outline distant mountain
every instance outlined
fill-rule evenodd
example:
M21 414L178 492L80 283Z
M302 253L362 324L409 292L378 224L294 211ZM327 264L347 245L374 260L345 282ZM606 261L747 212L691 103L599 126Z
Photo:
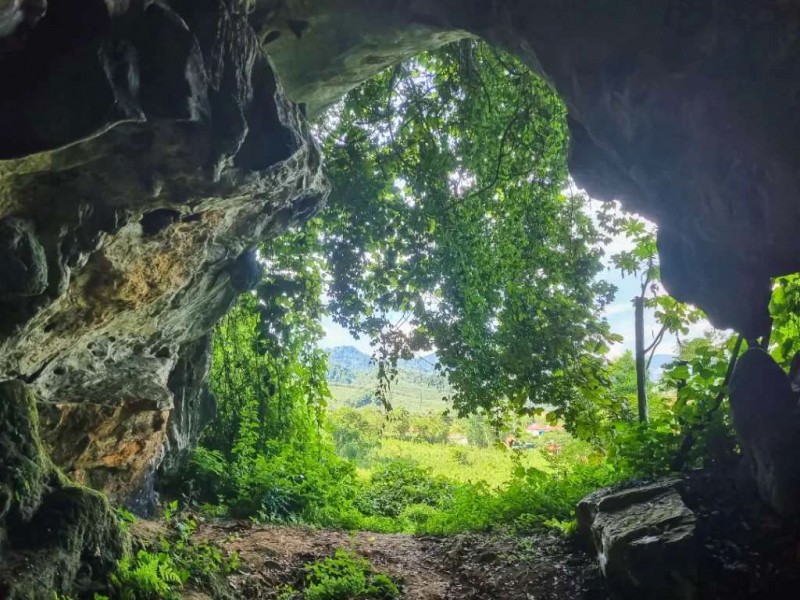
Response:
M355 372L360 372L369 370L373 368L370 355L362 352L353 346L338 346L334 347L329 350L329 366L335 366Z
M328 352L329 356L328 363L328 383L352 384L368 375L370 379L375 379L377 370L369 355L352 346L339 346L331 348ZM407 378L425 380L427 376L433 376L438 382L439 376L435 371L435 366L438 360L435 352L427 355L407 360L401 360L398 364L398 370Z
M327 379L329 383L351 384L364 374L375 368L371 361L371 357L352 346L338 346L329 350Z
M337 346L328 350L329 357L327 378L330 390L333 396L333 406L347 405L357 407L369 406L376 403L375 392L378 386L377 367L372 363L369 355L352 346ZM441 400L449 391L446 378L434 370L438 359L435 352L427 355L399 361L398 368L398 377L393 382L388 399L394 407L421 413L432 410L441 411L445 406Z
M431 373L435 371L435 366L438 362L438 358L435 352L427 355L407 360L401 360L398 365L400 369L425 373Z
M369 355L352 346L337 346L329 349L329 366L357 373L373 370L375 367ZM398 367L402 370L423 373L433 373L438 359L435 352L427 355L407 360L399 360Z

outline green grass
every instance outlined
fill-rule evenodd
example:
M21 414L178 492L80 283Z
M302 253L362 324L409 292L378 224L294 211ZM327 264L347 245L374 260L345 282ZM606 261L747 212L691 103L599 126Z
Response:
M397 459L404 459L413 461L421 467L430 469L434 476L441 476L458 483L475 483L483 481L492 487L500 486L512 479L515 467L534 468L547 472L550 470L548 462L538 450L515 451L496 447L483 448L445 444L439 444L391 439L384 439L380 447L373 453L373 463ZM367 468L358 470L362 476L368 476L371 470Z

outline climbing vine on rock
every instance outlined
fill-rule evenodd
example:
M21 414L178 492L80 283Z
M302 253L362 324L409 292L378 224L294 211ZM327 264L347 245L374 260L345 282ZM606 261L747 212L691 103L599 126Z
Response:
M291 232L261 247L261 257L266 273L255 292L242 295L237 305L215 329L210 387L218 402L218 416L205 432L202 444L207 448L221 452L228 459L245 459L269 452L270 442L290 439L300 444L315 440L319 417L329 397L326 380L326 355L317 345L323 334L320 322L322 310L320 264L307 259L317 236L312 227L298 232Z

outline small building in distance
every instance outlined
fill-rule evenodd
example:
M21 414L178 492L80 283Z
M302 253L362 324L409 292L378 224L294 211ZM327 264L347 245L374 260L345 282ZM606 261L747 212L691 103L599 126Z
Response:
M536 437L542 436L546 433L555 432L563 432L564 430L563 426L559 425L554 426L547 424L533 423L526 428L526 433Z
M452 444L464 446L469 446L469 441L466 435L462 433L454 433L448 433L448 443Z

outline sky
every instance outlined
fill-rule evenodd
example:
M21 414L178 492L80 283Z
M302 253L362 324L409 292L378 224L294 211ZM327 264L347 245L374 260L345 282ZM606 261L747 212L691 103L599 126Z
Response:
M611 348L610 354L612 358L620 355L629 349L634 350L634 313L632 300L639 291L639 282L635 276L623 277L618 270L607 268L597 277L615 285L618 289L614 301L605 308L605 316L613 332L622 336L624 341ZM346 345L353 346L368 354L373 353L368 338L354 339L347 330L336 324L329 318L325 318L322 323L326 334L321 346L328 348ZM605 249L607 262L609 256L630 248L630 244L624 237L620 236L612 239ZM675 336L666 336L656 351L656 354L675 355L679 349ZM658 328L651 311L645 311L645 346L649 345ZM700 336L712 327L707 321L703 320L690 327L689 335L684 338L689 339ZM592 201L595 208L600 201Z

